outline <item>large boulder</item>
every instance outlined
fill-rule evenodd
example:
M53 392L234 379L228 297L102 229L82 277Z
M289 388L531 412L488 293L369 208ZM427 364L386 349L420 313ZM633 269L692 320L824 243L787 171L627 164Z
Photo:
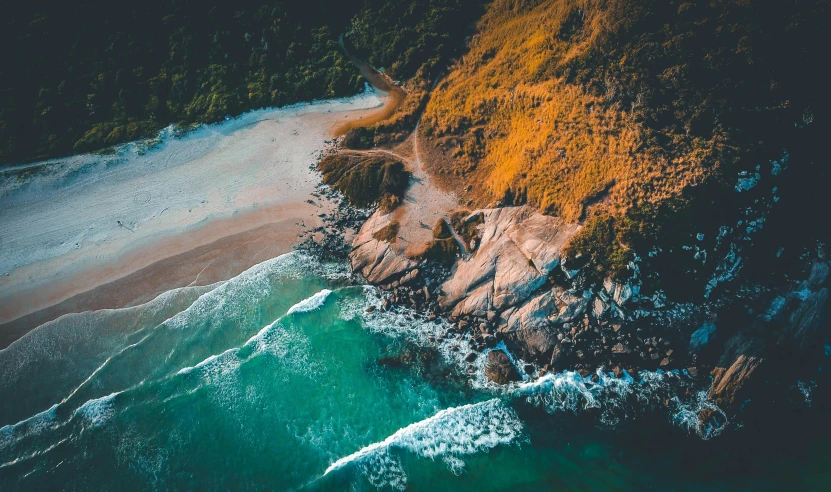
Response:
M485 375L492 381L498 384L506 384L513 381L520 381L521 377L505 352L501 350L491 350L488 354L488 359L485 371Z
M517 308L509 310L511 314L505 315L506 323L499 328L499 332L503 334L517 349L522 357L534 360L547 360L558 342L557 333L554 327L573 320L584 313L590 298L590 294L579 296L556 287L534 297Z
M451 276L442 286L443 295L439 302L446 308L451 309L456 316L504 310L522 303L544 284L548 276L560 263L562 249L566 243L581 227L576 224L568 224L559 218L541 214L528 206L481 210L484 221L479 227L479 242L477 251L468 259L459 261Z
M388 284L402 277L408 272L417 267L417 263L396 251L390 241L384 239L379 232L393 225L395 213L384 213L380 210L375 212L362 227L353 242L353 249L349 256L353 271L359 273L372 284L381 285Z

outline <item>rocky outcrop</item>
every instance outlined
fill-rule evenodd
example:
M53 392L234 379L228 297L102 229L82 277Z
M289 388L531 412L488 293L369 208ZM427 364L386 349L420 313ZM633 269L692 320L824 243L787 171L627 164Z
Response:
M394 220L394 213L382 213L378 210L362 227L353 242L353 249L349 256L353 271L359 273L371 283L377 285L387 285L398 280L416 267L417 263L393 249L392 242L376 238L377 232L391 225Z
M523 357L527 357L533 360L547 360L562 336L558 338L558 332L554 327L574 320L583 315L588 305L590 296L574 294L555 287L534 297L516 309L512 308L503 314L503 322L497 330L514 345L522 347Z
M473 214L481 213L485 219L479 227L479 238L476 251L467 259L458 262L451 276L442 286L443 295L440 300L442 306L451 310L455 316L471 315L483 317L490 311L501 312L524 303L543 285L552 271L560 265L562 247L580 229L579 225L569 224L558 218L541 214L527 206L481 210Z
M506 384L510 382L522 380L516 369L505 352L501 350L492 350L488 352L488 359L485 374L490 380L499 384Z
M729 414L733 414L752 392L752 388L778 373L805 374L816 370L818 359L824 355L824 342L831 333L829 329L829 297L827 285L830 270L828 262L816 261L813 265L808 279L772 301L767 311L759 316L751 326L738 332L727 341L724 351L712 373L713 379L708 398ZM700 417L704 422L711 416L712 412L705 411ZM704 337L694 335L693 342Z
M523 303L544 284L548 276L560 263L561 251L566 242L580 229L579 225L566 223L559 218L541 214L528 206L479 210L469 216L482 219L475 242L476 248L468 258L460 260L442 287L441 305L457 316L470 314L484 318L490 310L500 312ZM377 233L394 222L395 212L385 214L378 211L366 222L354 240L350 260L354 271L362 275L373 284L386 285L398 279L418 265L405 255L403 249L395 247L394 242L377 238Z

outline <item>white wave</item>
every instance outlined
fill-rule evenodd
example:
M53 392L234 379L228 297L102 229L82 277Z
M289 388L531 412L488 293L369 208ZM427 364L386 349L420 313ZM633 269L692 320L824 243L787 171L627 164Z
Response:
M99 427L112 417L114 413L113 403L116 396L122 392L115 392L106 396L90 400L85 403L75 411L75 415L81 417L91 424L92 427Z
M577 413L586 410L598 411L600 423L613 426L626 419L651 410L661 409L668 410L670 422L706 440L719 435L728 424L726 414L708 399L706 390L700 391L690 398L681 399L678 395L684 387L688 388L692 381L675 371L665 372L661 370L639 372L637 381L624 371L623 376L619 378L598 368L594 375L585 377L573 371L567 371L557 374L548 374L532 382L516 385L514 397L523 398L530 404L545 409L548 413L569 412ZM701 422L701 417L706 412L713 416L705 422Z
M25 437L37 435L44 431L56 425L56 412L59 404L52 405L52 407L15 424L6 425L0 429L0 450L3 450L17 442Z
M412 309L405 307L397 307L386 312L382 308L383 301L380 290L371 286L362 286L364 298L350 302L345 302L339 315L341 319L348 320L358 318L369 331L394 338L403 338L420 346L434 348L438 351L443 361L460 372L467 374L473 388L491 391L502 392L495 383L490 382L484 374L487 359L486 354L479 354L473 362L469 362L464 359L474 348L471 340L468 335L458 337L444 338L451 326L447 321L440 318L430 321L423 315ZM467 373L472 365L473 373Z
M296 313L304 313L314 311L320 309L324 304L328 297L333 292L328 289L324 289L308 298L290 307L286 314L288 315Z
M181 375L188 374L198 369L214 369L215 367L219 367L219 373L226 373L235 368L236 364L228 364L227 362L233 362L233 359L236 359L236 353L239 349L235 347L226 350L220 354L215 354L210 356L193 366L183 368L178 371L176 375ZM221 364L222 362L226 362L225 364Z
M676 396L671 400L674 407L672 414L672 420L674 424L696 435L705 440L718 436L726 429L729 423L726 413L719 407L707 399L708 391L703 390L696 393L694 398L683 402ZM702 420L702 414L709 414L707 420Z
M282 280L316 276L331 280L344 279L349 273L345 265L332 263L321 263L308 255L299 251L293 251L263 262L252 267L214 289L204 294L186 310L164 323L168 328L181 329L196 325L208 318L229 318L239 310L241 306L259 302L272 293L273 284Z
M202 376L210 382L214 382L237 369L243 363L259 354L268 353L283 359L291 357L290 366L294 368L307 367L308 349L306 339L298 334L290 333L281 325L282 317L261 328L258 333L251 337L240 347L232 347L219 354L212 355L193 366L185 367L179 370L176 375L184 375L199 370Z
M394 337L405 337L423 346L437 347L444 360L465 373L472 367L474 371L468 374L471 387L513 398L522 398L529 404L545 409L548 413L596 411L601 424L615 426L625 419L635 417L651 410L662 409L669 412L668 418L674 424L705 439L719 435L729 423L724 412L698 394L682 400L677 397L679 385L691 389L694 382L688 374L675 371L639 371L636 379L625 371L619 378L601 368L591 375L584 377L572 370L557 374L549 373L536 379L502 385L491 382L484 374L488 349L478 355L473 363L465 362L465 356L473 349L469 337L449 338L437 343L451 326L443 320L428 321L410 308L399 307L389 311L381 311L382 299L377 288L366 286L364 290L366 299L363 304L346 304L341 315L344 319L360 317L363 324L373 331ZM504 344L500 342L495 349L504 350L518 370L525 362L515 359ZM713 418L705 423L700 423L698 417L704 411L712 412ZM367 306L373 306L375 310L366 311Z
M433 416L402 428L382 441L371 444L350 455L339 459L330 465L325 472L324 476L351 463L363 463L368 479L376 485L386 475L391 473L393 480L387 480L386 485L403 488L400 465L388 452L393 448L403 449L429 459L442 458L457 471L461 463L459 456L473 454L489 450L497 446L511 443L521 436L524 426L514 410L498 398L486 401L442 410Z

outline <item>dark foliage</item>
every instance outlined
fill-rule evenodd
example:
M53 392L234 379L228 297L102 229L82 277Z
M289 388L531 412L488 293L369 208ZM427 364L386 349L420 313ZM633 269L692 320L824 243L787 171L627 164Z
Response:
M483 0L365 0L362 9L352 20L345 39L352 51L375 66L384 69L392 78L407 79L413 77L426 63L440 70L464 43L464 39L472 29L472 24L482 15Z
M406 190L409 183L410 175L400 161L382 157L369 156L352 156L337 154L325 157L318 165L325 183L342 192L349 202L355 206L364 207L390 201L390 197L401 198Z
M685 2L683 1L622 2L616 16L617 25L602 45L552 72L635 113L647 132L642 151L671 162L696 159L713 168L707 180L662 203L637 204L618 217L590 221L571 251L589 255L599 269L626 276L625 264L634 256L618 254L618 244L642 254L649 270L656 274L656 284L675 297L688 297L712 277L731 247L739 246L747 274L758 280L785 280L798 258L831 240L827 228L819 225L813 212L824 208L824 192L831 184L823 137L831 128L831 99L823 81L831 32L826 27L831 15L831 4L824 0L801 0L785 2L745 1ZM738 194L734 187L741 172L763 176L756 188ZM769 207L770 212L756 236L742 232L757 213ZM779 159L788 152L788 168L779 175L772 175L770 161ZM697 247L710 250L710 258L693 257ZM720 241L716 240L723 225L735 230ZM645 254L657 246L662 252L653 258Z

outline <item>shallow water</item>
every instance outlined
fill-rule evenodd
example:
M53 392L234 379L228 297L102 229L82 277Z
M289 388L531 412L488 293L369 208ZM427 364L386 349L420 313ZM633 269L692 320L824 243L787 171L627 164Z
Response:
M424 348L447 327L406 312L366 311L379 303L376 290L353 283L344 264L323 264L298 252L265 262L226 282L206 287L178 289L139 307L65 316L28 334L0 354L0 490L84 489L88 490L227 489L328 490L388 488L434 490L716 488L822 487L827 478L828 448L821 446L810 453L810 458L774 468L761 463L735 470L716 459L734 452L718 429L699 429L689 417L702 404L694 390L687 399L666 402L668 389L699 384L682 374L642 374L643 382L611 379L601 373L596 382L568 373L498 389L483 378L484 357L479 356L472 369L462 360L468 349L464 341L447 342L436 353ZM402 368L379 364L377 359L406 351L414 356L416 363Z

